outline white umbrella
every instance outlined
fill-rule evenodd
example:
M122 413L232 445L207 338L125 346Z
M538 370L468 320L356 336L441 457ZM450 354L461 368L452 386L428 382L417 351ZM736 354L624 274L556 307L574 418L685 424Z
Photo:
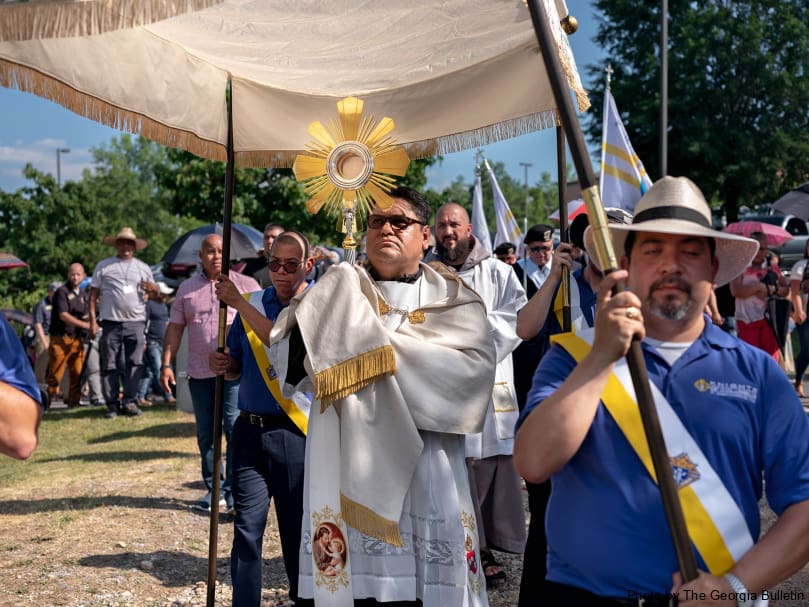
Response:
M464 149L554 125L556 106L526 7L522 0L411 0L403 4L373 0L298 0L292 3L269 0L225 0L210 7L153 24L91 36L0 43L0 84L44 96L90 119L213 159L226 160L227 126L225 92L228 77L232 78L235 161L240 166L289 166L310 138L306 128L312 120L333 116L336 101L351 95L364 99L366 114L395 119L397 140L415 157ZM546 0L561 63L582 110L588 104L554 1Z
M0 0L0 42L62 37L85 36L151 23L187 12L206 8L222 0Z

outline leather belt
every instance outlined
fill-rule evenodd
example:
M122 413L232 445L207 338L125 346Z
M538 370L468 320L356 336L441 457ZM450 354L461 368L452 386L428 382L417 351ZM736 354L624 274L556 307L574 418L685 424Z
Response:
M244 410L240 410L239 417L247 420L250 424L261 428L278 425L280 421L283 421L281 417L276 415L263 415L251 413Z

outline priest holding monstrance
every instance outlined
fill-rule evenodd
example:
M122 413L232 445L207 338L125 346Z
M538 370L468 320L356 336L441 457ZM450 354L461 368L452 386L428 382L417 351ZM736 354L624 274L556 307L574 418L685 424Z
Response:
M356 218L366 209L368 269L345 263L333 267L304 296L295 299L277 321L270 336L271 352L282 386L310 385L315 397L309 421L299 596L315 598L316 605L361 605L392 602L443 606L484 605L488 604L479 555L476 525L464 459L464 436L480 430L493 385L495 356L485 309L480 297L446 268L421 263L430 238L430 208L423 196L411 188L374 189L374 201L352 179L360 178L367 154L373 167L387 166L388 173L403 174L407 164L407 154L396 152L396 158L373 157L374 146L358 147L355 137L347 135L350 145L322 151L322 162L299 156L294 169L301 180L321 168L337 172L323 190L310 190L312 206L335 203L345 223L347 256L350 260Z

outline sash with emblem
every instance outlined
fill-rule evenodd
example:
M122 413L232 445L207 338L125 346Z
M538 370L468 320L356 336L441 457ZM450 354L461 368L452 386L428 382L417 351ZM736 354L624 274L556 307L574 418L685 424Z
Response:
M698 445L655 384L650 382L652 392L683 509L690 538L712 574L721 575L727 572L754 544L742 512ZM655 480L654 470L626 360L622 358L616 364L600 399L623 433L651 477ZM588 329L575 334L569 333L553 336L552 341L559 344L579 363L591 349L594 331Z
M267 387L272 395L287 415L300 430L303 434L307 434L310 402L307 397L297 392L290 398L286 398L283 394L275 370L270 362L268 354L269 350L264 345L249 323L242 317L242 323L245 329L246 335L259 369ZM244 298L263 315L265 315L262 299L264 291L254 291L256 292L242 294Z

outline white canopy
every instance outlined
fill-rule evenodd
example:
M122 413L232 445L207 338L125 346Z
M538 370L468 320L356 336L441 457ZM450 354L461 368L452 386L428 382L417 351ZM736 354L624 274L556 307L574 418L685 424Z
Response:
M229 74L232 79L236 163L243 166L289 166L310 139L307 128L311 121L333 118L337 100L352 94L365 100L365 115L390 116L396 123L395 137L414 158L462 149L555 125L555 103L525 3L521 0L414 0L402 3L380 0L225 0L210 7L153 24L91 36L0 43L0 84L43 96L93 120L213 159L224 160L227 128L225 94ZM582 110L589 105L553 0L544 0L567 78Z
M0 0L0 42L91 35L150 23L213 5L222 0Z

